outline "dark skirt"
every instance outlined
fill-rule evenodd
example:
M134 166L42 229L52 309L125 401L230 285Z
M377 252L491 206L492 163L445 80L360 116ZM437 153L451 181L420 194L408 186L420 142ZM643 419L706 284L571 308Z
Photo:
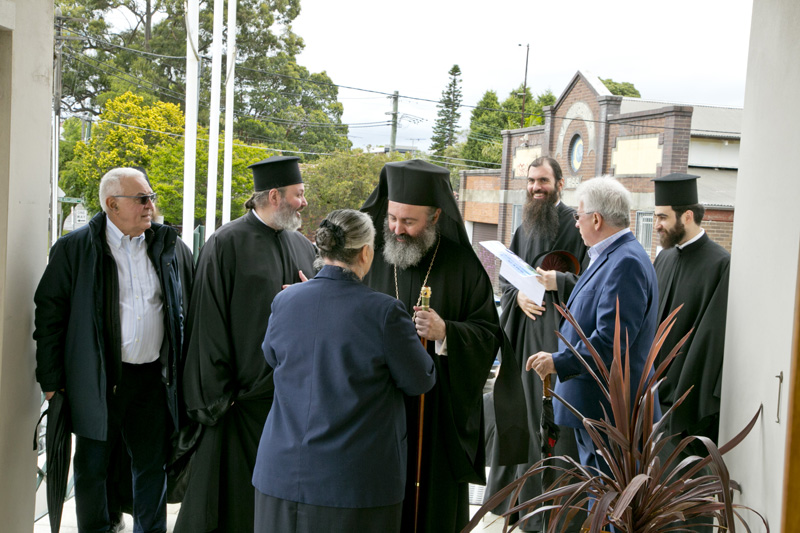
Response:
M323 531L331 533L351 533L355 531L362 533L399 533L402 509L402 503L387 506L363 508L343 508L320 506L294 502L272 497L255 490L255 533L270 533L274 532L291 533L309 533Z

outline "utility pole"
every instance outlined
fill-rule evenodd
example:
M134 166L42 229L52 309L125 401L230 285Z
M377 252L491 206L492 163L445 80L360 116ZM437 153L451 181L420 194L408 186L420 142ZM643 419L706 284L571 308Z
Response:
M51 202L51 245L55 243L59 237L59 207L58 194L59 160L60 120L61 104L62 82L61 72L62 68L62 56L61 49L63 45L61 28L62 20L62 12L60 7L55 7L56 19L56 28L53 87L53 126L52 137Z
M58 197L60 125L61 119L62 87L62 50L64 42L70 40L85 40L86 37L66 35L62 34L62 24L67 20L82 22L87 22L86 19L63 16L60 7L55 7L56 28L54 56L53 95L53 115L51 177L51 245L59 239L61 226L60 221L60 205Z
M526 44L526 55L525 72L523 88L522 113L521 111L521 122L520 127L522 128L524 127L525 111L525 105L527 90L527 76L528 66L529 48L529 44ZM522 46L520 43L518 46Z
M390 147L390 153L396 152L396 136L397 132L398 112L398 105L399 95L398 91L394 91L394 93L392 97L393 101L392 122L391 130Z

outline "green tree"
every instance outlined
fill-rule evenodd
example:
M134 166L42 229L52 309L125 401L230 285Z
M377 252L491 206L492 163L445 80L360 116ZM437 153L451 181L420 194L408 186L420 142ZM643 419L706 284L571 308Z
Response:
M627 82L616 82L610 78L607 79L599 78L612 94L627 97L641 98L641 94L635 87L633 83Z
M86 208L95 213L100 210L98 191L100 178L111 168L122 166L140 166L146 169L152 187L159 197L157 207L167 223L182 224L183 202L184 135L184 117L179 107L173 103L157 102L148 106L143 98L129 92L107 102L93 129L91 138L85 141L74 141L74 155L62 168L60 184L68 196L84 197ZM252 192L252 176L247 166L274 153L260 146L244 146L235 144L233 148L231 217L236 218L244 213L243 204ZM196 222L202 222L205 216L207 183L208 135L204 128L199 127L197 144L195 212ZM217 224L221 219L223 140L220 138L217 201ZM81 126L67 120L69 126L65 128L65 138L72 139Z
M338 151L329 156L322 157L312 163L304 166L302 170L308 204L303 215L303 231L310 239L321 222L330 211L345 208L358 209L377 185L381 169L387 162L403 160L404 156L396 152L392 154L384 153L365 153L359 149L349 151Z
M507 129L518 129L522 110L522 101L523 87L521 84L516 90L512 90L501 104L495 91L487 91L472 112L467 140L461 153L461 158L469 160L468 165L496 168L502 157L502 144L501 131ZM549 89L533 98L529 88L525 88L525 127L543 124L543 107L553 105L557 99Z
M487 90L471 114L469 130L466 141L461 152L461 158L471 160L470 164L484 167L497 168L493 163L499 163L502 150L502 140L500 132L507 127L506 113L502 112L496 92L492 90ZM481 161L486 163L477 163Z
M460 108L462 99L462 95L460 85L460 79L461 71L458 65L454 65L448 73L450 80L446 88L442 93L442 97L437 105L438 110L437 119L434 126L430 150L437 155L443 155L446 148L455 144L456 140L458 122L460 118Z
M343 107L338 101L338 89L325 73L312 73L295 62L304 45L302 39L293 33L291 24L300 12L300 0L239 0L237 11L237 56L235 109L237 117L233 133L273 147L314 153L349 148L348 129L341 121ZM66 14L86 21L70 19L62 22L66 34L89 37L82 41L66 41L64 57L64 100L68 111L99 113L105 103L129 90L144 97L149 104L157 100L183 105L185 90L185 48L186 36L183 0L56 0ZM213 24L210 0L201 2L199 41L201 105L199 122L207 126L209 117L210 73L210 52ZM115 10L131 15L132 26L119 30L111 28L102 20ZM267 128L259 128L255 123L265 124ZM264 137L262 129L270 133Z

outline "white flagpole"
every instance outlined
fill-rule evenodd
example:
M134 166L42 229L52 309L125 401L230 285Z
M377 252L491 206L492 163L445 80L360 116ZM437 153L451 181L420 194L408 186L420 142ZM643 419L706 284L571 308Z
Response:
M193 248L194 212L195 204L195 174L198 108L198 66L199 0L184 0L187 36L186 99L185 130L184 183L182 238L192 251Z
M216 202L218 167L219 141L220 100L222 37L224 0L214 0L213 10L212 59L211 90L210 115L209 124L208 171L207 199L206 212L206 229L205 233L206 239L215 231L216 221Z
M231 215L232 161L232 153L234 110L234 89L236 54L236 18L237 0L228 0L227 45L226 75L225 86L225 115L224 162L222 210L222 223L224 224L230 221Z

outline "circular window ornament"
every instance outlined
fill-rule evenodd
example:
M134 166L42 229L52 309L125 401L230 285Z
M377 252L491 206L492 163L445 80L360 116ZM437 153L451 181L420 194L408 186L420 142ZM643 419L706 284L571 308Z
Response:
M580 170L582 163L584 151L584 147L583 140L580 134L576 134L571 140L569 150L569 159L571 168L574 173L576 173Z

